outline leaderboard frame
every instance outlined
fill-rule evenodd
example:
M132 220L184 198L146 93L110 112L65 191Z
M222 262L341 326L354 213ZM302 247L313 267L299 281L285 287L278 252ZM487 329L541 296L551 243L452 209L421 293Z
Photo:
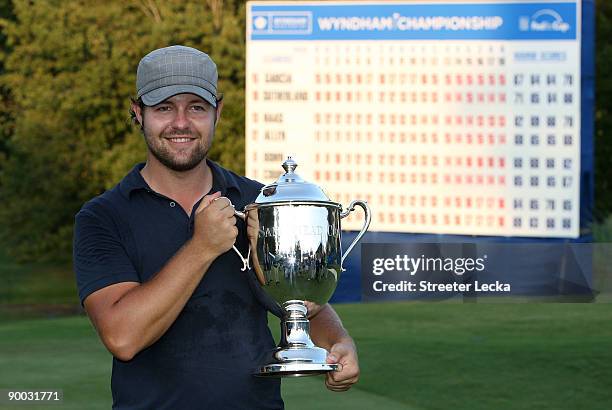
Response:
M424 133L428 139L417 156L407 152L403 159L405 165L416 159L418 167L432 169L435 157L439 167L461 161L464 169L468 169L468 160L472 167L502 164L506 169L482 176L480 187L477 183L478 174L472 176L473 187L464 188L455 182L455 174L446 180L446 187L427 195L426 199L437 197L437 202L423 203L421 208L453 208L472 206L471 229L453 229L455 213L449 212L444 225L444 211L419 226L419 213L405 214L403 219L388 220L391 213L380 213L380 219L388 221L373 227L378 231L369 235L377 240L404 237L407 232L414 239L439 238L439 234L452 234L457 241L469 235L470 240L492 238L511 240L523 238L556 240L589 241L593 204L593 149L594 5L592 1L523 2L499 1L471 2L447 1L423 2L249 2L247 8L247 108L246 141L247 175L267 182L279 173L277 166L285 154L295 153L304 160L303 175L329 189L333 199L345 203L357 196L376 189L361 192L353 186L367 185L365 172L362 183L356 183L356 170L368 160L375 169L382 160L393 158L392 168L402 168L400 156L383 156L385 151L400 152L402 144L409 147L421 138L418 131L401 133L400 129L423 128L430 130L443 126L460 128L472 126L475 131L461 134L463 146L452 145L457 133ZM570 81L572 97L559 88L554 98L536 83L537 97L527 90L521 99L571 98L575 129L573 151L569 154L552 155L528 153L560 151L564 149L546 146L546 141L568 138L569 134L559 124L567 115L550 120L551 116L541 115L539 120L552 121L556 136L551 132L539 135L545 150L532 147L533 135L525 135L522 147L514 145L518 131L509 129L508 123L517 121L516 115L471 115L451 117L451 123L443 124L447 119L441 114L438 118L416 111L403 117L384 114L384 110L371 109L372 130L394 121L398 126L380 136L371 131L370 142L366 131L357 139L357 130L334 146L337 129L352 128L341 122L344 117L355 123L361 110L366 113L369 106L389 107L392 91L376 96L376 90L384 82L392 82L391 74L370 80L370 101L366 91L361 95L364 104L343 107L332 98L350 90L353 101L357 96L357 70L351 70L353 85L342 90L334 89L334 78L327 82L325 72L315 73L307 67L292 67L288 62L294 55L307 54L313 64L321 64L326 58L332 67L338 61L340 66L352 64L358 53L364 64L367 58L378 64L387 64L380 52L367 54L364 50L385 44L399 51L403 41L407 67L411 55L417 54L416 58L432 58L431 54L439 53L438 67L444 64L444 47L450 46L451 51L447 58L456 58L464 47L474 53L473 60L478 60L477 50L485 50L483 58L504 59L507 67L510 58L530 58L529 53L536 53L543 41L560 45L548 50L550 59L561 58L558 54L569 51L563 58L574 61L576 77ZM485 105L490 97L491 106L501 99L518 98L517 92L508 89L518 78L504 67L506 76L470 75L469 68L464 68L459 81L471 81L474 88L480 80L486 85L489 79L499 88L489 87L488 92L461 95L455 90L435 96L425 94L425 90L431 86L432 76L424 76L420 89L415 85L417 101L422 97L429 98L430 115L432 98L463 98L455 107L463 108L468 97ZM516 177L517 171L507 169L517 165L518 154L504 154L504 143L507 151L528 152L522 159L524 168L536 165L535 171L525 173L523 182L535 181L533 173L543 175L538 185L528 188L535 195L518 204L525 208L536 203L537 208L513 213L510 209L517 204L518 197L500 195ZM380 191L395 192L417 188L422 191L428 184L418 185L419 173L403 174L403 184L399 181L401 173L380 174L382 180L376 181L376 171L372 171L369 182L379 186ZM396 196L383 197L370 194L369 200L373 208L397 209L414 207L425 197ZM570 201L565 197L538 196L538 191L546 191L546 165L554 167L548 174L548 182L558 185L570 180L573 188L570 219L561 209ZM328 24L344 28L323 33L312 11L333 16L339 11L351 10L354 17L369 17L370 20L337 20L327 20ZM408 16L400 23L405 26L418 27L418 14L434 14L438 19L423 23L436 26L438 30L385 30L385 24L400 24L399 18ZM564 74L562 70L557 73L542 72L538 82L564 82ZM502 132L491 134L477 130L479 120L483 125L502 124ZM491 194L479 196L474 193L487 190L486 179L505 182L501 188L488 187ZM469 137L474 145L480 140L485 146L483 155L472 155L474 148L465 144ZM518 222L529 225L535 218L541 224L534 229L511 229ZM533 47L508 53L506 49L535 40ZM371 19L384 14L385 9L393 8L395 12L388 13L396 22ZM518 107L527 112L522 121L534 120L527 113L538 108L534 106ZM434 53L418 52L425 49L409 48L411 43L430 47ZM363 141L370 152L351 151ZM464 192L463 196L439 194L450 189ZM496 214L487 219L487 203L496 208ZM340 119L340 125L334 128L334 115L328 115L332 108ZM487 46L501 44L502 48L487 54ZM368 115L364 114L358 127L367 128ZM278 127L279 122L301 125L293 128ZM338 166L347 159L354 161L347 169ZM468 19L460 20L442 19L455 14ZM477 30L459 30L460 25L481 28ZM526 72L523 81L533 81L533 76ZM318 53L309 49L315 43L320 45ZM446 155L425 155L437 151L446 151ZM444 180L445 172L437 171L438 180ZM437 81L444 82L444 71L440 71ZM300 77L311 77L299 87ZM552 107L549 112L564 111L561 103L559 109ZM505 25L506 21L516 22L518 27ZM415 93L405 93L404 98L409 100ZM353 187L346 187L346 179L352 180ZM555 219L545 217L555 213L560 217ZM410 77L408 73L403 80L409 85ZM392 97L398 100L403 96L399 92ZM560 229L566 222L572 229ZM572 42L577 53L571 56ZM367 73L363 73L361 81L367 81ZM462 222L471 215L464 212ZM480 226L475 225L481 213ZM349 220L348 229L355 229ZM452 122L460 117L461 124ZM349 78L337 78L345 83ZM355 164L358 154L361 164ZM469 176L465 172L461 183ZM399 83L399 75L392 80ZM331 93L332 101L325 100ZM274 102L275 95L282 100ZM522 212L525 218L516 218ZM486 148L487 141L494 143ZM374 77L381 73L369 73ZM291 85L283 87L287 80ZM432 142L434 134L438 141ZM367 84L361 84L367 91ZM320 110L311 108L318 105ZM448 104L443 108L454 107Z

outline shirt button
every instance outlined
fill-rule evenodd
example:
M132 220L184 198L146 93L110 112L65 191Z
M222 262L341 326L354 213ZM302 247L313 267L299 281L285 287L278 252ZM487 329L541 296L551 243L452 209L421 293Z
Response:
M171 206L169 207L175 207L176 205L177 204L173 201L171 201L169 205Z

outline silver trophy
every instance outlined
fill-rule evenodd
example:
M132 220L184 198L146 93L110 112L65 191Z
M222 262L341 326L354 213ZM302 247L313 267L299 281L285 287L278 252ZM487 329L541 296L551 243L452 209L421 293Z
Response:
M243 270L250 268L249 257L258 282L266 295L282 308L280 344L270 354L269 360L256 370L255 375L277 377L321 374L338 369L339 365L326 363L327 351L315 345L310 338L306 302L322 305L328 302L336 287L345 259L367 230L371 219L369 207L365 201L355 200L343 212L342 205L332 201L319 186L305 181L295 173L296 163L290 156L282 165L286 172L275 182L262 188L255 202L246 206L244 212L236 211L236 215L246 220L249 243L249 253L245 259L234 246L244 265ZM356 205L364 209L365 219L362 229L343 255L341 248L341 220L354 210Z

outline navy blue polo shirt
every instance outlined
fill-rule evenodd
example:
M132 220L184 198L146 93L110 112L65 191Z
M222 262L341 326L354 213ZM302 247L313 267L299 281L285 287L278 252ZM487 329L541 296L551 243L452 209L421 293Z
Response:
M280 393L280 380L253 377L253 370L265 360L265 354L275 347L267 322L267 311L253 286L252 272L241 272L242 262L231 249L213 262L177 319L160 339L127 362L113 358L112 382L113 409L283 409ZM156 193L146 183L139 172L145 164L139 164L115 187L85 204L75 217L74 265L81 304L91 293L112 284L129 281L145 282L155 275L192 235L194 218L193 211L190 216L172 199ZM240 210L255 199L261 187L259 183L237 175L208 160L213 176L212 192L220 191ZM247 244L244 222L237 221L239 231L236 246L246 256Z

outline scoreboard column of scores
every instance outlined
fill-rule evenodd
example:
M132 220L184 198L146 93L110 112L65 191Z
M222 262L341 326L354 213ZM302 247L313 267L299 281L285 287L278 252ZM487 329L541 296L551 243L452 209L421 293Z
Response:
M497 212L505 207L506 199L502 194L506 183L505 170L507 159L497 147L506 145L506 113L489 109L486 104L505 103L507 94L506 75L495 68L506 65L504 47L467 47L459 45L412 45L394 44L381 46L321 47L315 61L318 71L315 75L316 91L314 99L321 105L315 116L317 146L355 144L350 151L332 155L333 149L325 149L315 155L318 170L314 176L326 186L338 184L338 196L345 202L355 195L364 197L376 205L374 215L379 225L411 227L418 230L420 226L439 227L445 231L466 227L505 227L507 218ZM362 195L346 186L353 181L356 186L366 187ZM340 112L332 106L341 104L354 108ZM462 194L454 193L446 188L462 186ZM350 170L339 170L336 163L349 164ZM455 106L461 110L446 109Z

